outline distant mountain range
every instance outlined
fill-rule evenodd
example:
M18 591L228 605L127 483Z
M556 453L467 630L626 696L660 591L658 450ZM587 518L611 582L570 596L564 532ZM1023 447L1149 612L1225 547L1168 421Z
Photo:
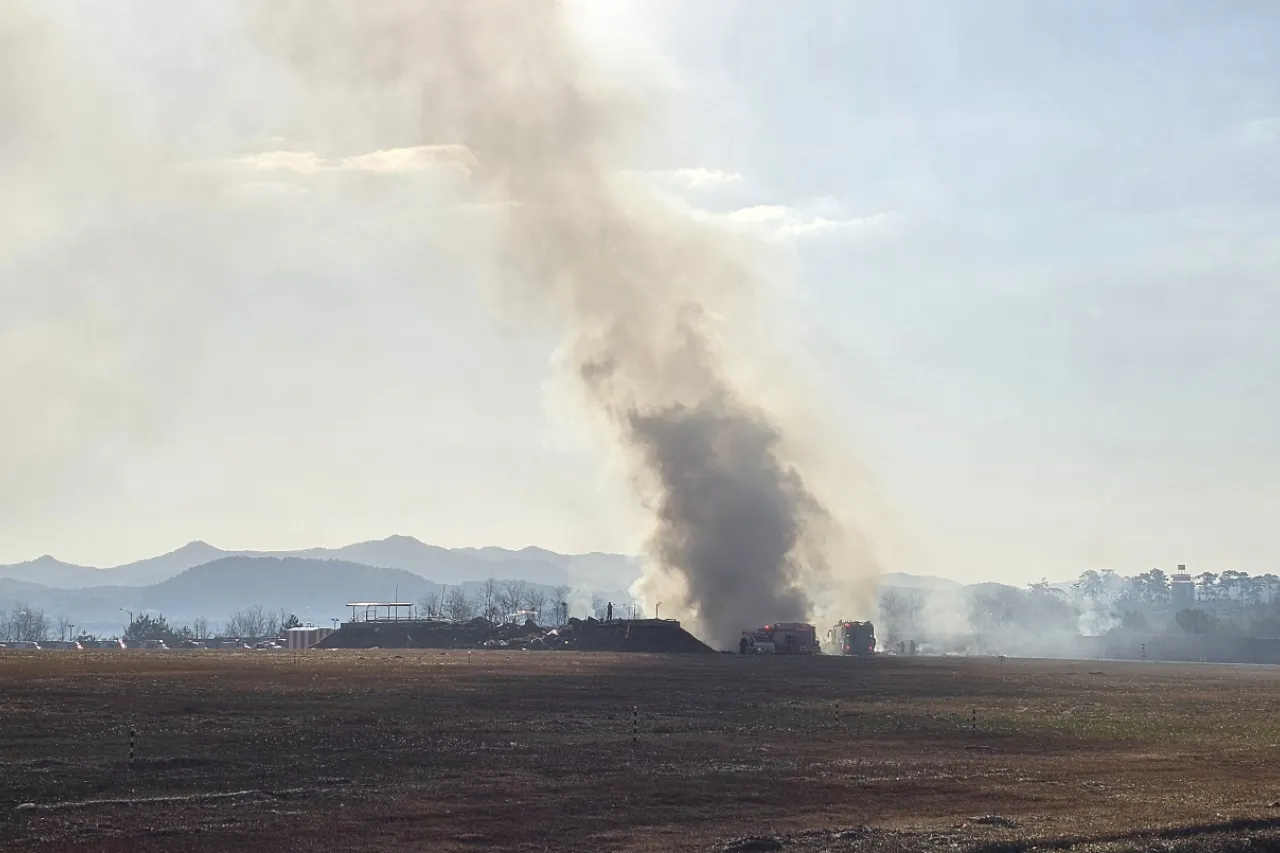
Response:
M47 555L30 561L0 567L0 612L20 604L41 609L50 619L65 618L84 629L105 633L118 631L128 617L123 611L161 613L175 624L203 617L218 625L237 610L256 605L270 610L285 609L319 625L345 615L348 601L415 601L441 586L461 585L473 594L487 578L522 581L544 587L571 586L575 612L584 612L594 594L621 604L629 599L626 591L641 573L642 563L638 557L605 553L566 555L531 546L517 551L493 547L445 549L403 535L336 548L316 548L291 551L226 551L197 540L169 553L106 569L67 564ZM891 573L881 579L882 586L937 591L961 590L964 584L931 576Z
M338 560L379 568L400 569L439 583L453 584L482 580L494 574L546 585L593 583L609 588L629 586L641 569L639 559L625 555L601 553L565 555L534 547L513 551L494 547L450 549L429 545L412 537L395 535L381 540L362 542L337 548L317 548L289 551L227 551L197 540L174 551L112 568L96 568L68 564L48 555L22 563L0 566L0 577L66 589L75 589L107 585L142 587L163 582L191 568L228 556L261 557L293 557L310 560Z
M0 580L0 609L8 601L42 609L47 617L65 616L77 624L104 623L115 626L129 620L121 611L163 613L171 622L183 623L202 616L217 624L236 611L256 604L268 610L286 609L306 621L326 624L331 618L344 616L346 603L356 601L390 601L398 594L399 600L414 602L438 586L416 574L402 570L373 567L345 561L295 558L228 556L186 570L159 583L147 586L99 586L65 590L22 581Z
M316 548L293 551L226 551L197 540L169 553L106 569L68 564L48 555L26 562L0 566L0 612L19 605L42 609L48 618L66 618L85 629L114 632L127 617L123 611L162 613L174 623L204 617L217 624L236 611L256 604L268 609L283 608L319 625L344 614L347 601L398 600L413 602L441 586L462 586L474 594L487 578L521 581L546 588L572 586L579 611L587 606L593 593L620 602L628 599L626 591L641 572L641 561L631 556L603 553L567 555L533 547L513 551L496 547L451 549L429 545L409 536L395 536L336 548Z

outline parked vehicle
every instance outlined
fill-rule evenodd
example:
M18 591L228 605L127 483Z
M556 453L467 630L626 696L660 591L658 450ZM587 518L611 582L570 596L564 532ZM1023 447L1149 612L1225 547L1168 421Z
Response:
M845 621L836 624L827 633L827 648L832 654L864 656L874 655L877 642L871 621Z
M744 631L739 646L740 653L771 654L817 654L820 650L818 644L815 626L807 623L775 623L754 631Z
M776 650L771 636L766 632L758 632L744 631L738 648L741 654L774 654Z

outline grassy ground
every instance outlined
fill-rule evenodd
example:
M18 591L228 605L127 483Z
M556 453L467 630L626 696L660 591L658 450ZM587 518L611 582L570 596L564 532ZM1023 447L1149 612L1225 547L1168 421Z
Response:
M1091 851L1280 849L1280 668L962 659L759 658L551 653L334 651L299 653L8 653L0 655L0 849L29 850L357 850L718 850L743 836L769 836L795 851L1010 850L1031 847ZM127 762L129 727L138 731L136 760Z

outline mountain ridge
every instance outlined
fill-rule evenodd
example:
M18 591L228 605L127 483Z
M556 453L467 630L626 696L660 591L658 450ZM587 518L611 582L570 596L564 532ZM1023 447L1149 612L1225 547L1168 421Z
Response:
M0 565L0 578L27 581L65 589L76 589L102 585L147 586L169 579L190 568L227 556L259 556L346 560L359 564L410 571L426 579L448 584L483 580L495 571L530 581L554 586L588 580L606 581L613 586L627 587L639 573L639 560L626 555L597 552L586 554L561 554L530 545L518 551L495 547L450 549L425 543L415 537L395 533L383 539L358 542L334 548L318 547L288 550L225 550L196 539L170 552L112 567L94 567L65 563L47 554L30 561Z
M309 560L338 560L360 565L407 571L429 581L445 584L477 583L494 574L549 586L565 585L609 589L627 589L641 573L644 564L641 557L607 552L563 554L532 545L516 550L495 546L448 548L428 544L410 535L393 534L383 539L368 540L337 547L317 547L286 550L225 550L198 539L163 554L111 567L92 567L63 562L48 554L23 562L0 566L0 578L28 582L55 589L72 590L104 586L145 587L164 582L187 570L226 557L293 557ZM936 590L958 590L969 585L946 578L892 571L880 577L881 586Z
M345 617L348 602L397 600L416 603L426 595L460 585L472 598L478 598L483 581L440 584L403 569L370 566L341 560L293 557L229 555L189 569L164 581L146 586L101 585L68 589L6 578L0 579L0 612L19 605L42 610L48 619L65 618L84 629L100 632L121 631L130 614L147 613L166 616L175 625L203 617L216 624L244 608L258 606L268 610L284 609L316 624L327 624L330 619ZM502 587L509 581L529 582L502 572L494 576ZM626 596L622 590L595 589L620 601ZM551 584L530 583L544 590L551 599Z
M0 611L20 605L42 609L49 618L64 618L93 631L118 631L130 612L163 614L176 623L201 618L220 620L245 607L283 608L319 625L343 616L347 602L392 599L414 602L443 586L461 586L474 598L486 578L529 583L547 590L564 585L571 586L570 603L576 612L589 612L593 596L617 602L629 601L628 590L643 566L639 558L604 553L565 555L532 547L514 551L496 548L446 550L402 535L333 549L319 548L288 552L226 552L198 539L171 552L113 569L98 569L64 564L47 554L27 563L28 577L9 578L0 567ZM880 579L881 589L915 589L958 594L967 586L947 579L891 572ZM385 562L408 563L419 570L340 558L339 554ZM446 568L453 576L425 576L423 572ZM198 565L181 568L184 561L214 557ZM69 577L79 585L59 585ZM167 575L149 584L146 578Z

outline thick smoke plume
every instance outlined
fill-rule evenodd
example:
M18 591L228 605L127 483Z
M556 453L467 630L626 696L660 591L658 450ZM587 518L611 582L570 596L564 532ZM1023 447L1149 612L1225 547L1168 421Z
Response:
M629 97L603 89L580 51L563 5L549 0L348 3L274 2L257 7L261 36L296 67L316 100L303 121L329 116L317 129L329 139L353 139L365 131L400 134L401 144L461 143L473 154L472 184L501 216L506 279L527 310L544 305L571 330L573 356L589 399L609 420L632 461L637 486L657 517L643 590L650 603L663 600L663 615L682 615L711 642L731 646L741 630L767 622L812 618L816 609L813 593L829 586L826 550L835 525L789 457L776 420L733 379L711 317L749 315L760 284L716 227L696 222L622 174L645 115Z
M0 8L0 298L0 393L15 416L0 422L0 511L64 492L163 432L198 376L204 342L244 306L280 284L279 269L306 272L361 253L360 237L331 242L334 231L310 231L280 184L249 193L245 172L275 169L357 188L378 178L433 170L464 175L462 200L442 223L441 203L455 201L456 181L443 178L421 194L423 238L452 240L499 260L499 302L522 323L548 323L563 331L583 396L629 462L638 494L655 521L641 592L651 612L684 617L706 640L731 646L742 629L773 621L849 616L836 592L874 574L865 547L841 551L851 541L818 494L823 454L791 428L775 388L746 376L743 342L760 325L766 286L743 242L680 208L632 173L652 132L649 101L624 88L611 88L584 52L569 9L554 0L247 0L234 8L211 4L181 23L185 35L227 45L216 73L171 88L147 73L126 81L101 41L120 22L144 44L158 25L143 5L81 19L49 4L14 1ZM260 101L230 99L250 82L262 82ZM425 184L397 184L397 205Z

